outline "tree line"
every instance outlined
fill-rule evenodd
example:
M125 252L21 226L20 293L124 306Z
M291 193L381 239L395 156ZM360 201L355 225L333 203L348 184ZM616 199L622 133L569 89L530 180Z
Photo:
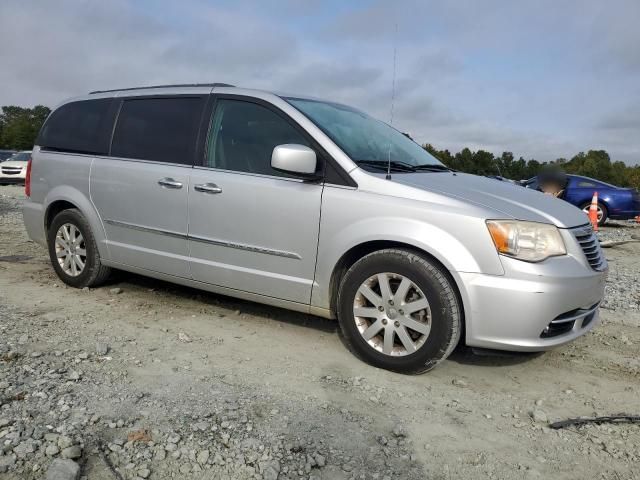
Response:
M628 166L620 161L613 161L605 150L590 150L586 153L580 152L569 160L561 158L551 162L540 162L534 159L525 160L522 156L516 160L512 152L504 152L499 156L483 150L472 151L468 148L464 148L460 152L453 154L448 150L439 150L429 143L422 146L450 168L463 172L481 175L497 175L516 180L527 179L548 168L560 169L566 172L590 177L620 186L640 188L640 166ZM3 106L0 115L0 149L31 150L41 126L51 111L47 106L38 105L32 108L13 106Z
M41 127L51 110L46 106L38 105L32 108L26 108L15 106L3 106L0 115L0 149L23 150L30 150L33 146L36 138Z
M586 176L619 186L640 189L640 165L628 166L622 161L612 161L608 153L603 150L590 150L586 153L580 152L570 159L562 158L549 162L540 162L534 159L525 160L522 156L516 160L512 152L504 152L499 156L483 150L472 151L466 147L454 155L448 150L439 150L430 144L426 144L422 146L447 166L455 170L480 175L497 175L511 179L518 180L528 179L547 169L560 170L568 173Z

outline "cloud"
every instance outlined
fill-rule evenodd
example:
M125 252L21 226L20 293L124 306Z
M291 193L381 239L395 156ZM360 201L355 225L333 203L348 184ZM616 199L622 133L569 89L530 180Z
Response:
M633 130L638 134L640 134L640 104L636 105L628 106L617 112L609 114L598 123L598 127L599 127L605 130Z
M638 50L640 43L640 30L637 25L640 17L640 2L633 0L620 0L616 2L602 3L589 24L590 41L594 54L594 68L606 67L623 74L637 74L640 70L640 54Z
M384 120L390 121L394 47L398 50L393 124L421 141L456 150L466 146L548 160L596 147L607 149L613 158L633 162L640 160L640 106L640 33L635 20L640 17L640 1L624 0L603 4L598 0L511 2L506 0L426 2L420 0L352 2L275 0L268 2L237 2L117 0L106 2L23 0L3 0L0 4L0 57L2 61L0 104L56 104L63 99L97 89L165 83L225 82L244 86L318 96L354 105Z

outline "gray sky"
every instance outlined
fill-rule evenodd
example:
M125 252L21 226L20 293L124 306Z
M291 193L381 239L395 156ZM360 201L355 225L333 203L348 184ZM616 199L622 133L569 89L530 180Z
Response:
M0 5L0 105L54 105L63 99L97 89L168 83L225 82L243 86L314 95L354 105L389 122L395 29L398 24L395 126L412 134L417 140L455 151L465 146L494 152L511 151L516 155L547 161L590 149L606 149L614 160L640 164L640 0L538 0L530 2L501 0L391 1L268 0L260 2L184 0L180 2L141 0L80 1L76 0L1 0Z

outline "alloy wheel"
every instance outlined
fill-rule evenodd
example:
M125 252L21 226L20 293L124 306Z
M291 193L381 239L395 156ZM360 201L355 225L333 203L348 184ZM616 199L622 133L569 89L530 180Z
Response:
M597 219L599 223L602 220L604 213L602 208L599 204L597 207ZM587 206L583 208L583 212L589 215L590 209L590 205L587 205Z
M86 263L86 247L84 237L78 228L69 222L61 225L56 234L55 241L55 250L58 263L64 273L70 276L75 277L81 274L84 270Z
M430 334L432 317L429 303L423 291L410 279L402 275L393 273L380 273L372 276L362 283L355 296L353 307L354 318L357 327L364 340L373 348L383 354L393 356L403 356L415 353L424 343Z

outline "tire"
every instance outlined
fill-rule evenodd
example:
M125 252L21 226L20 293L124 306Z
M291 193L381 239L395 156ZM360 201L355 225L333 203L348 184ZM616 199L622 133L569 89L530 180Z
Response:
M462 315L456 291L447 273L433 261L410 251L399 249L384 249L367 255L356 262L345 274L340 285L337 302L337 314L343 335L350 349L365 362L377 367L403 373L421 373L432 369L449 356L459 342L462 328ZM385 301L381 285L389 285L392 301ZM427 307L419 311L409 312L408 310L425 304L426 299ZM406 280L411 286L403 288ZM378 334L370 335L381 328ZM356 311L364 316L356 316ZM406 347L413 345L414 349ZM376 302L383 304L376 306Z
M603 226L606 222L608 218L608 212L607 207L603 204L599 202L598 201L598 206L599 208L602 212L602 216L599 220L598 222L598 226ZM591 202L587 202L581 206L581 208L588 216L588 210L591 204Z
M47 233L47 242L51 263L59 278L66 284L76 288L93 287L98 286L106 281L111 272L110 268L102 265L96 243L90 227L86 219L78 209L67 209L57 214L51 223ZM72 242L67 242L62 231L63 226L66 230L67 236L71 233L78 239L83 239L78 244L71 247L74 253L85 266L80 270L79 264L70 261L68 265L60 265L58 253L63 254L60 258L63 262L70 254L68 249L64 245L70 246ZM57 243L56 239L60 232L61 237ZM76 229L80 236L76 236Z

